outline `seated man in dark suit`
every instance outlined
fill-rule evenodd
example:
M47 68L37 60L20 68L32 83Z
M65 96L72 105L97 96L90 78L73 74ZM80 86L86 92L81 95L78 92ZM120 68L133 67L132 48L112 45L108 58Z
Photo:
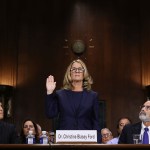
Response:
M4 116L4 112L1 100L0 103L0 144L14 144L19 143L19 139L15 126L13 124L9 123L3 121Z
M118 144L134 144L133 137L134 134L140 134L141 140L143 145L144 144L150 144L149 142L150 140L149 132L150 132L150 100L148 100L142 105L139 115L139 119L142 121L138 122L139 123L125 125L123 129L119 139ZM147 139L148 143L144 143L143 136L144 138L144 132L145 128L148 128L149 131L148 131L149 140L148 141Z

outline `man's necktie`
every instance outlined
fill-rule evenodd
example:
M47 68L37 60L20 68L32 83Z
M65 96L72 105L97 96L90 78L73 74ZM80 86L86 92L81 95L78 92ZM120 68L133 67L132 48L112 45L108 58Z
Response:
M150 130L148 128L144 128L143 141L142 143L145 144L149 144L149 139L148 132L146 131Z

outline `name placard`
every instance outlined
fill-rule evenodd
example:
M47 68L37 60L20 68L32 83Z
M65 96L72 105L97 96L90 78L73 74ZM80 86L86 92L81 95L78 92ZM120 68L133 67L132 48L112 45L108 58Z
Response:
M56 143L61 142L97 142L97 130L56 130Z

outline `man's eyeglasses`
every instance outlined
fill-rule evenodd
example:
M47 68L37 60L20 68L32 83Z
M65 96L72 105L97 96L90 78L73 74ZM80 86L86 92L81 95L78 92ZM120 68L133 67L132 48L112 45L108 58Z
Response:
M111 134L112 133L105 133L107 134L102 134L102 137L105 138L109 137Z
M71 68L70 71L74 73L76 72L81 73L85 72L84 71L84 68L78 67L80 68Z
M140 109L146 108L144 109L149 110L150 110L150 106L147 106L143 105L139 107L141 108Z

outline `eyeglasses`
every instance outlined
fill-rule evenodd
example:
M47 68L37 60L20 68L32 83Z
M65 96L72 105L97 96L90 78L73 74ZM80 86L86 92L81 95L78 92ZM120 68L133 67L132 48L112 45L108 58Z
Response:
M144 109L149 110L150 110L150 106L147 106L143 105L139 107L141 108L140 109L146 108Z
M71 68L70 71L74 73L76 72L81 73L85 72L84 71L84 68L78 67L80 68Z
M105 133L107 134L102 134L102 137L105 138L109 137L111 134L109 133Z

